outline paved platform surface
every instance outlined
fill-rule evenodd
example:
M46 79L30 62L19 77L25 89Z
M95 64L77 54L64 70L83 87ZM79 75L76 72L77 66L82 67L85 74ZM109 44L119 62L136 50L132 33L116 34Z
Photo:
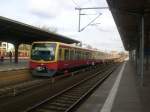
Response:
M4 62L0 62L0 71L7 71L14 70L23 69L27 69L28 67L28 59L20 59L18 63L19 64L15 64L12 60L11 64L9 60L4 60Z
M144 112L143 109L141 100L140 96L139 87L140 86L137 81L137 77L136 72L133 66L135 66L129 62L128 62L125 67L123 75L120 83L116 97L113 105L112 112Z
M150 67L149 65L149 70L148 70L145 69L144 71L143 84L144 85L140 86L140 96L142 103L143 108L143 112L150 112ZM139 80L140 82L140 78L139 76Z
M77 112L150 112L150 110L148 111L143 110L144 101L142 102L140 89L139 86L136 73L134 69L134 66L128 61L127 60L126 64L121 65L103 84L81 105L76 111ZM150 93L149 96L150 98Z

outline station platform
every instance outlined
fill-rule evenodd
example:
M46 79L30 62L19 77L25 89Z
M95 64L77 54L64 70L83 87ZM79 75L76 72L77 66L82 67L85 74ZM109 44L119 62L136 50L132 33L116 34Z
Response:
M117 70L113 72L111 76L107 79L106 79L104 83L96 89L84 103L80 105L80 107L75 111L78 112L149 112L150 110L150 71L145 73L145 79L143 85L141 85L140 80L140 76L137 75L136 72L134 64L129 61L127 61L120 65ZM146 76L147 73L147 78Z
M2 62L0 62L0 71L9 71L13 70L26 69L28 68L28 59L19 59L17 64L13 62L15 61L11 60L13 61L11 63L9 59L6 59Z

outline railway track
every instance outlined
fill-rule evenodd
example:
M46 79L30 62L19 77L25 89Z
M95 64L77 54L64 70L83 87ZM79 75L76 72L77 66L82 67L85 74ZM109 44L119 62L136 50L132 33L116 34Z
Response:
M62 76L58 76L54 78L42 79L36 79L28 81L26 81L22 83L15 84L11 86L2 88L0 90L0 98L3 98L13 96L18 96L16 95L26 92L24 91L28 91L41 86L45 85L49 85L53 83L54 83L54 81L61 78L66 77L65 75L60 75ZM73 75L83 72L90 70L89 68L84 68L86 69L82 69L74 72L68 73L71 75Z
M29 70L19 70L15 71L6 71L0 72L0 89L6 87L14 85L20 83L29 81L33 79L33 76L32 78L30 74L29 76Z
M100 84L115 70L116 66L110 67L112 68L107 67L107 72L106 69L102 69L104 70L98 72L91 76L68 88L60 92L53 96L48 98L41 102L31 107L24 111L25 112L69 112L73 110L77 105L79 103Z
M24 92L25 91L27 91L39 86L41 86L46 83L48 83L48 79L46 80L42 79L44 80L40 79L35 80L29 81L28 81L14 85L9 87L1 88L0 91L0 98L2 98L10 96L15 96Z

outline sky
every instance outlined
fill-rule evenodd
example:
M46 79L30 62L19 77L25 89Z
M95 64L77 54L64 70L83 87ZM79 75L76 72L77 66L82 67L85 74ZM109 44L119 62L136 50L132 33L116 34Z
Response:
M78 10L74 9L78 7L80 8L91 7L108 7L108 6L105 0L0 0L0 16L2 16L15 20L31 25L38 27L40 26L53 27L57 29L57 33L80 41L84 44L88 44L95 48L99 49L103 51L109 51L113 50L120 51L124 51L124 47L123 47L121 39L118 32L112 16L109 10L110 9L102 9L82 10L81 13L84 14L89 14L87 15L82 15L81 18L81 28L83 28L88 24L95 18L100 14L101 14L92 24L85 28L82 32L78 32ZM94 23L99 23L97 24Z

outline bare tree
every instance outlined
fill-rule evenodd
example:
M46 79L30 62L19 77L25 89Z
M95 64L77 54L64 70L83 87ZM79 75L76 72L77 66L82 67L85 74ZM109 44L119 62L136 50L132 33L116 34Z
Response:
M91 49L92 49L92 46L88 44L86 47L86 48Z
M56 33L57 32L57 28L55 27L51 27L43 25L41 26L39 26L39 28L45 31L52 33Z

